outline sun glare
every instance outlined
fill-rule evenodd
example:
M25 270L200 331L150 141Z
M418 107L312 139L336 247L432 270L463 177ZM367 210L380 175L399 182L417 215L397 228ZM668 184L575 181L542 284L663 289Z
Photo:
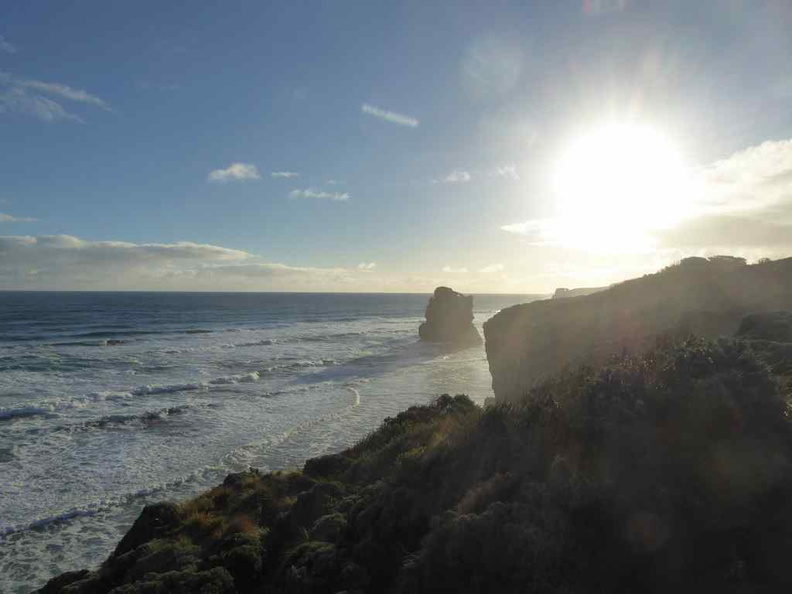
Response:
M562 156L553 172L553 183L557 212L556 224L552 232L559 243L585 249L624 252L650 248L653 244L652 231L673 227L686 216L688 204L686 169L679 153L670 141L651 127L632 125L607 125L581 137Z

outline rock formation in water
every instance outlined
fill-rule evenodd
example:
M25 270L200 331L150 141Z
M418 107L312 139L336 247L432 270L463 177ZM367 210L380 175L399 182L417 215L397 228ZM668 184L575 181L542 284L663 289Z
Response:
M617 284L604 291L572 299L544 300L504 309L484 324L487 353L496 401L514 401L543 379L564 368L582 364L601 364L611 356L625 351L641 353L654 344L661 334L695 334L706 337L734 336L746 314L792 309L792 258L747 266L742 258L719 256L710 259L690 258L659 273ZM783 326L777 318L773 324Z
M451 344L457 346L474 346L482 343L482 339L473 324L473 297L463 295L447 287L437 287L430 299L425 312L426 321L419 327L419 335L422 341Z

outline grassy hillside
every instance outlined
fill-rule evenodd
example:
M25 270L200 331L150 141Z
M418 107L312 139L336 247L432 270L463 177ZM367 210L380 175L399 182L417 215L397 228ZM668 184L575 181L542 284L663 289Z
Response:
M539 382L565 369L583 364L600 365L626 348L633 352L642 352L653 346L658 336L673 332L682 336L693 334L710 338L734 335L745 315L757 312L792 309L792 258L750 265L739 259L721 256L709 259L691 258L657 273L626 281L594 294L573 298L538 301L504 309L484 324L487 354L496 398L500 401L515 401Z
M644 592L781 592L792 583L792 430L786 392L776 375L747 342L694 340L662 344L641 358L623 357L596 371L584 368L548 381L519 403L480 409L464 396L443 396L430 406L414 407L389 420L358 445L342 453L308 461L301 472L231 474L224 484L183 505L164 504L147 508L100 571L66 574L52 581L43 592L110 592L118 594L180 592L532 592L543 593Z

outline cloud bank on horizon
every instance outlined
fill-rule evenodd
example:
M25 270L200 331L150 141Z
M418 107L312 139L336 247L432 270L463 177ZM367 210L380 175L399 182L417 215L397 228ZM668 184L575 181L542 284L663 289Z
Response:
M0 236L0 289L51 290L167 290L190 291L364 291L373 288L383 291L403 291L432 292L436 280L430 276L406 275L380 270L376 262L367 262L346 266L295 266L269 261L245 251L215 245L184 242L165 244L147 244L122 241L92 241L68 235L52 236ZM442 271L450 281L454 276L469 273L466 268L455 269L446 266ZM502 271L502 265L492 265L480 270L485 275ZM483 291L486 287L486 279L482 277L469 283Z

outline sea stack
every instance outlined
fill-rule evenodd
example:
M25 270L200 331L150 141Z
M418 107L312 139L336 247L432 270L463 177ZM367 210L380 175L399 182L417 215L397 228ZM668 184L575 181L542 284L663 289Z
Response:
M422 341L449 344L462 347L481 345L482 338L473 324L473 297L461 294L448 287L437 287L427 306L425 314L426 321L419 327L419 335Z

